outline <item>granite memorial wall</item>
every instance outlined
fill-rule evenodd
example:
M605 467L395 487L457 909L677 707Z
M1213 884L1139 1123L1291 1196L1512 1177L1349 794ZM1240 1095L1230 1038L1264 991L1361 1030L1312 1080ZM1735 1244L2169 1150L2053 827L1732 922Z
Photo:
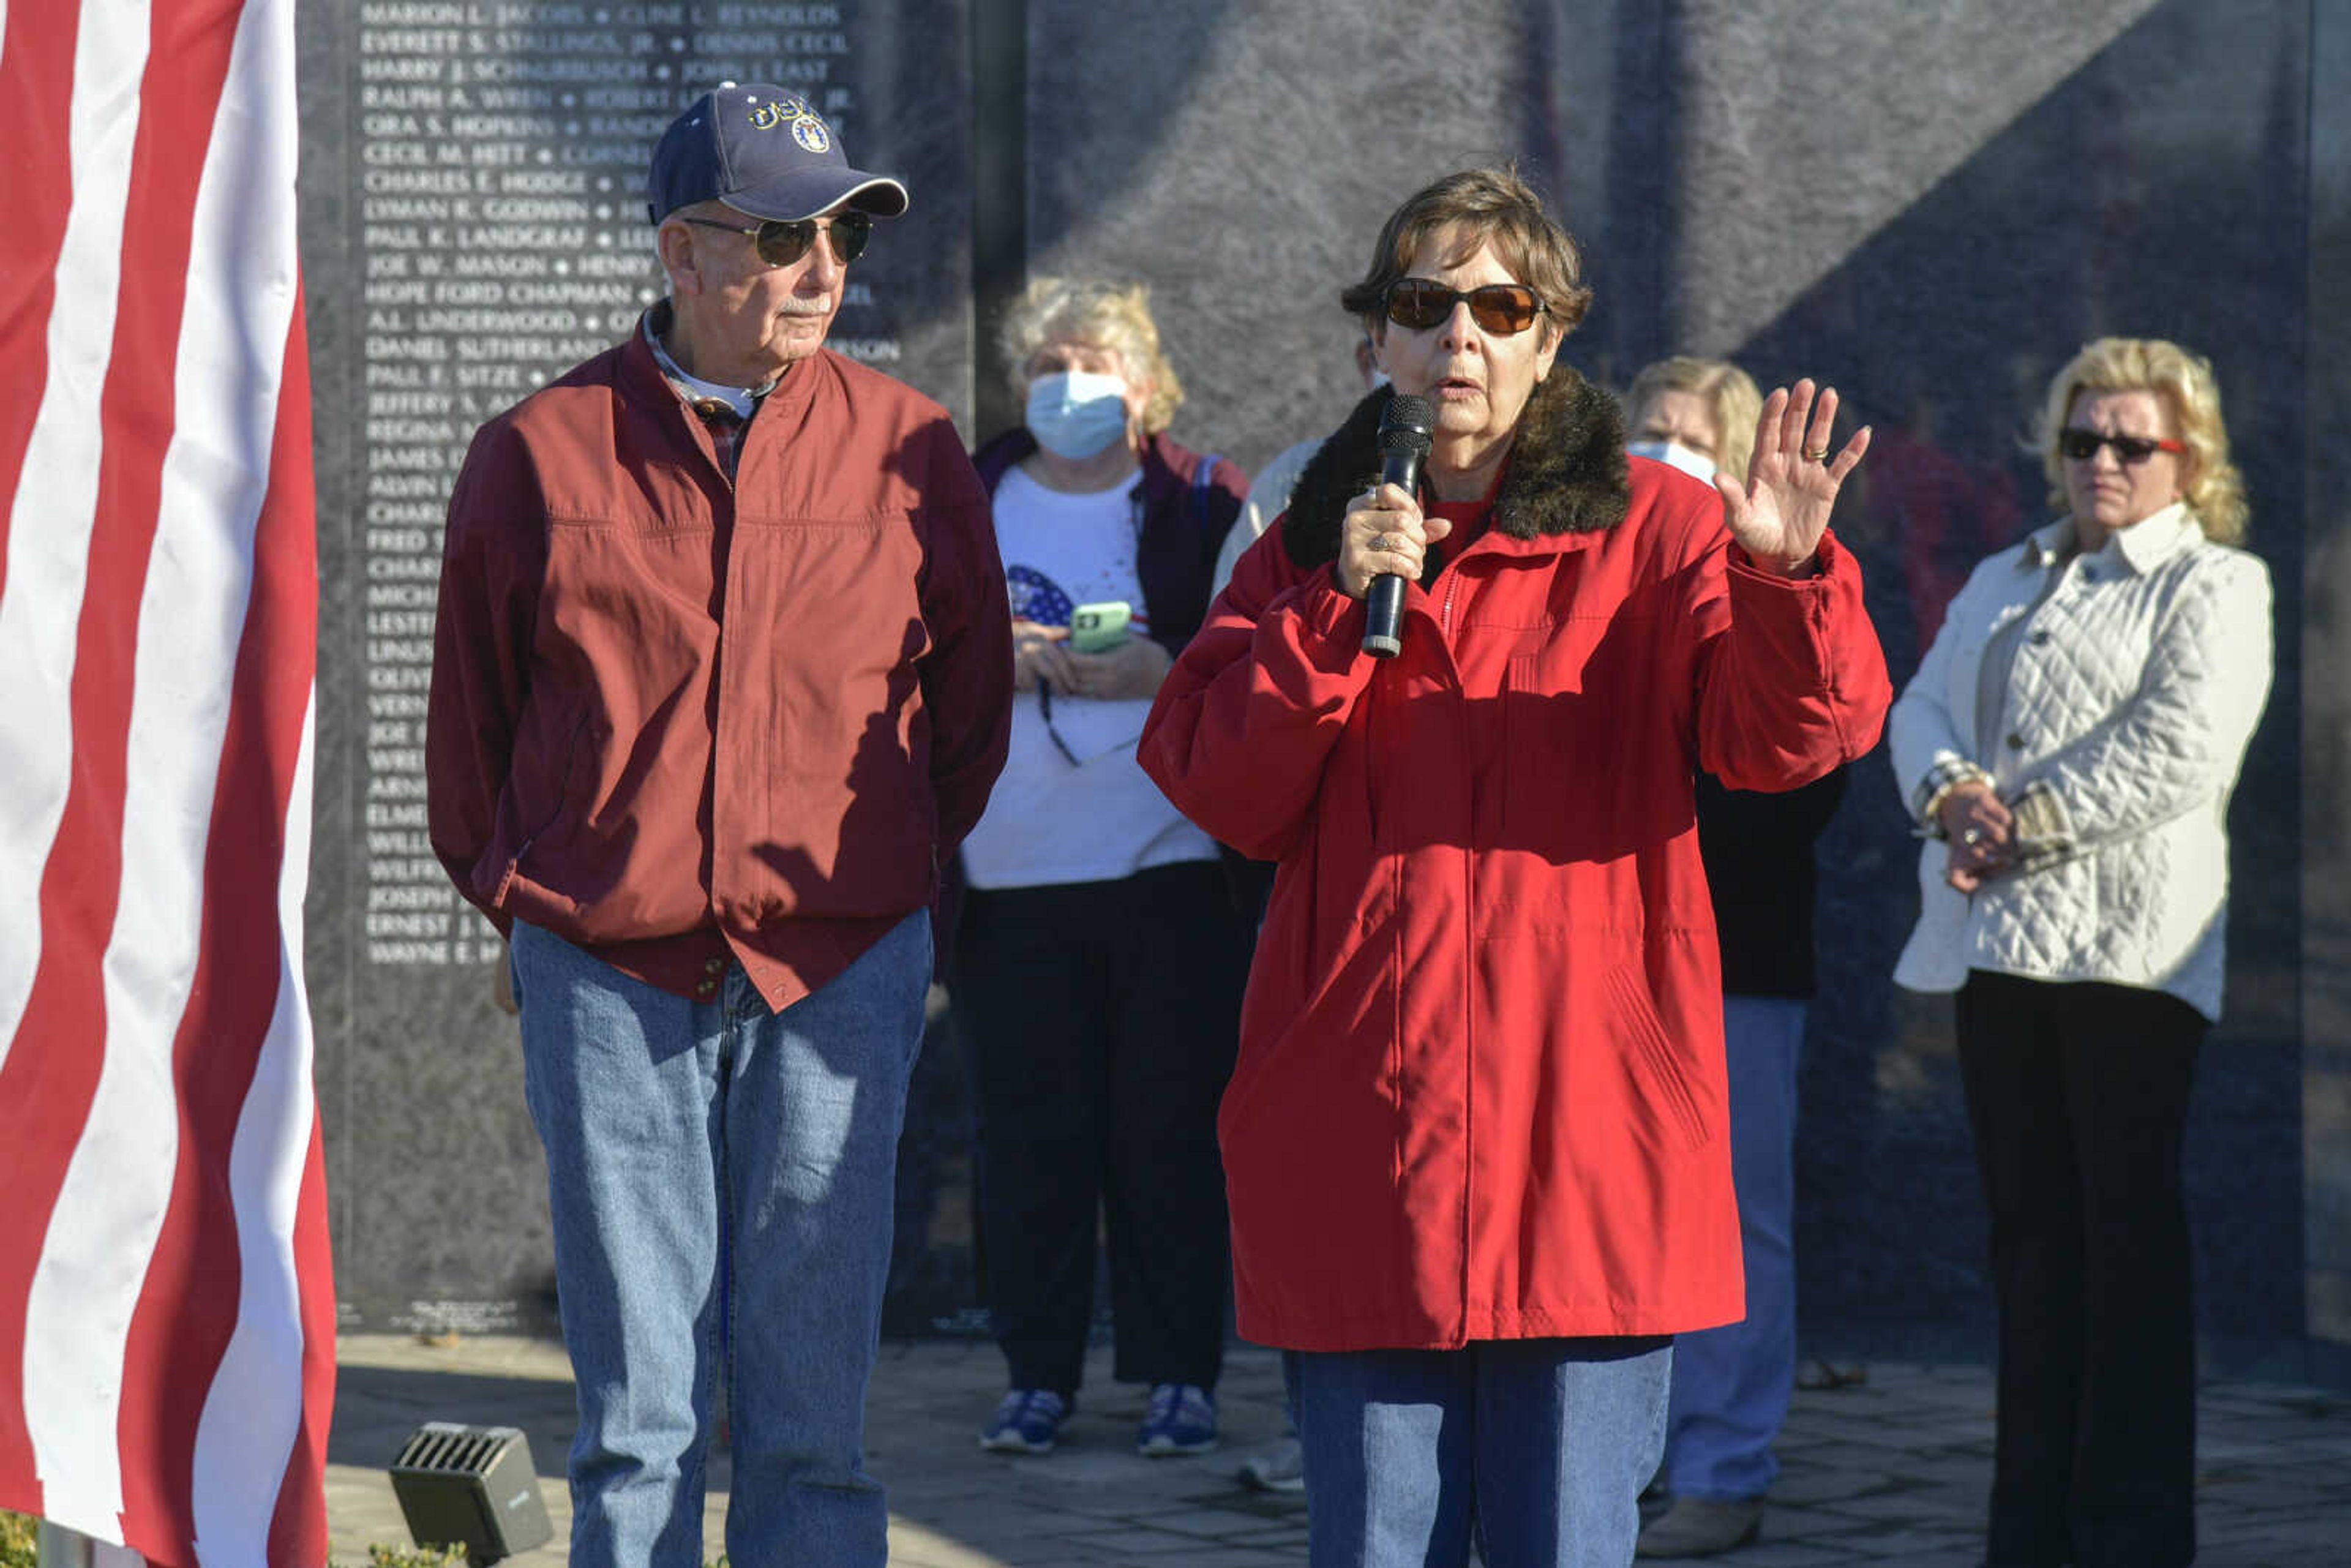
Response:
M943 400L977 441L1017 415L987 339L999 305L1033 272L1144 278L1188 396L1176 435L1253 465L1345 412L1353 325L1336 308L1387 210L1426 178L1468 162L1517 159L1584 243L1596 302L1566 357L1605 384L1676 350L1734 357L1767 384L1809 373L1834 382L1877 444L1837 526L1861 555L1896 680L1906 679L1969 566L2047 516L2042 477L2019 443L2048 373L2083 340L2107 332L2172 336L2214 358L2277 593L2278 680L2238 795L2230 1012L2202 1060L2189 1155L2203 1329L2225 1365L2338 1375L2351 1315L2351 1058L2346 1058L2351 706L2335 693L2346 589L2337 511L2346 460L2320 436L2351 413L2342 367L2312 351L2341 320L2351 73L2351 5L2092 0L2054 14L2020 0L1813 8L1786 0L1473 0L1437 17L1391 0L1176 0L1144 7L1048 0L613 5L370 0L305 15L306 210L327 590L312 972L342 1296L357 1322L423 1326L542 1322L549 1271L539 1176L509 1023L489 1009L486 929L448 893L423 843L417 746L442 498L472 423L622 331L656 288L637 189L651 137L697 84L772 76L838 119L859 162L909 174L914 214L881 232L833 339ZM1990 1344L1980 1215L1943 1001L1897 992L1888 974L1915 911L1914 850L1881 754L1864 761L1823 850L1823 983L1804 1062L1800 1235L1806 1333L1824 1349L1980 1354ZM951 1039L926 1050L903 1159L893 1332L972 1326L965 1106Z

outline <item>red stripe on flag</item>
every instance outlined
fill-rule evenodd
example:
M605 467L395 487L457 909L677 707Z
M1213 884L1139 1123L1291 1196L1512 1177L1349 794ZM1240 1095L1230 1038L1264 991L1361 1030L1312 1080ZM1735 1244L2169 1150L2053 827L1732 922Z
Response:
M308 1063L301 1092L312 1100L311 1129L293 1239L303 1340L301 1416L282 1481L267 1544L269 1568L308 1568L327 1560L328 1532L324 1484L335 1392L337 1309L332 1270L322 1132ZM282 742L277 748L290 760L301 748L315 686L318 605L316 500L313 472L312 390L308 361L306 298L298 284L281 396L269 496L285 506L264 510L256 600L300 608L300 622L284 662L300 665L303 690L287 692L285 705L273 711L272 723Z
M328 1524L323 1498L336 1377L335 1353L336 1311L329 1255L329 1238L321 1130L315 1115L295 1234L295 1258L301 1286L301 1323L304 1339L302 1415L280 1490L268 1539L269 1568L308 1568L327 1561Z
M153 1253L126 1354L120 1425L125 1529L132 1543L161 1563L193 1560L184 1544L193 1539L191 1455L206 1388L236 1320L237 1242L227 1186L229 1152L278 984L275 947L256 939L276 925L275 851L283 822L282 792L238 775L269 762L244 713L246 669L261 605L248 610L206 852L204 928L190 998L173 1045L181 1140L170 1207ZM238 6L183 1L156 6L128 202L141 241L124 246L121 303L108 391L109 433L120 426L169 432L195 200L236 34ZM224 914L255 935L250 950L269 961L255 1022L249 979L221 973L216 934ZM215 870L225 852L246 855L243 879ZM141 1322L161 1304L170 1333L141 1334ZM155 439L156 463L141 478L159 486L163 439ZM151 487L135 503L141 516L155 511L160 496ZM226 828L238 833L233 852L217 836Z
M0 1147L13 1148L9 1204L0 1214L0 1259L13 1272L0 1288L0 1477L18 1469L32 1482L32 1459L22 1406L22 1351L33 1271L98 1082L107 1036L101 967L119 906L129 724L132 706L141 602L157 527L162 470L172 427L175 368L196 186L235 34L235 15L193 29L182 18L193 5L157 12L126 211L138 215L139 244L124 244L116 320L100 409L102 442L95 512L71 691L73 776L40 887L41 956L16 1040L0 1074ZM67 130L62 117L43 137L62 148Z
M278 916L278 873L285 862L287 821L311 694L317 637L316 552L307 363L298 301L288 335L266 489L254 539L254 578L237 655L204 866L204 913L191 998L173 1045L182 1134L172 1198L129 1336L120 1424L126 1542L157 1563L193 1562L194 1455L199 1421L240 1311L238 1218L231 1187L231 1158L244 1107L277 1004L285 945ZM310 1096L307 1075L296 1092Z
M11 392L0 400L0 592L5 592L9 498L15 496L47 368L47 329L54 298L54 272L61 248L71 193L68 124L78 10L75 0L21 0L6 7L5 38L0 38L0 146L8 149L6 222L0 225L0 365L5 365ZM9 1427L20 1447L24 1438L13 1398L0 1403L0 1490L11 1472Z
M42 957L16 1038L42 1049L13 1049L0 1069L0 1149L8 1150L7 1203L0 1208L0 1500L38 1511L40 1494L23 1405L24 1336L32 1280L47 1225L98 1081L104 1031L99 968L115 909L133 635L140 584L155 519L110 517L101 508L93 536L91 581L83 609L71 700L75 765L65 813L45 868L39 896ZM6 53L0 62L0 133L21 132L12 150L41 172L33 190L46 193L68 182L68 132L78 6L16 4L8 7ZM0 300L0 354L26 353L45 379L47 333L66 212L62 202L54 214L34 212L33 225L47 230L23 259L38 269L38 283ZM0 400L0 455L11 508L21 477L25 444L39 398L37 381L27 396ZM13 263L18 221L0 226Z

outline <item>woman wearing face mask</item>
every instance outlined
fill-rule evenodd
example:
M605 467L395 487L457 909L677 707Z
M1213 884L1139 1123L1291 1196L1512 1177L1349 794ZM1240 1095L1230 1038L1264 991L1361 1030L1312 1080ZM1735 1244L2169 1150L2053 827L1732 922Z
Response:
M1786 792L1731 790L1708 772L1698 777L1697 823L1721 956L1730 1141L1747 1305L1741 1321L1676 1338L1662 1482L1674 1502L1640 1534L1642 1556L1688 1557L1724 1552L1755 1538L1778 1465L1771 1448L1784 1420L1795 1378L1794 1153L1799 1056L1815 977L1813 916L1816 842L1844 797L1847 770L1842 764L1820 779ZM1664 463L1711 484L1717 471L1746 475L1761 395L1747 373L1729 362L1676 356L1646 368L1626 394L1631 455Z
M2271 682L2271 589L2262 561L2241 549L2247 512L2210 364L2165 340L2104 339L2085 346L2050 382L2038 442L2059 518L1974 570L1888 721L1897 783L1928 839L1920 863L1922 914L1894 977L1912 990L1954 993L1960 1071L1991 1221L1991 1270L1999 1312L1998 1421L1987 1556L1991 1568L2175 1568L2193 1558L2194 1349L2181 1148L2195 1057L2221 1005L2229 867L2226 807Z
M1667 464L1710 484L1717 470L1742 476L1752 450L1754 427L1763 399L1753 380L1739 367L1727 361L1677 356L1650 364L1636 376L1625 398L1631 436L1628 453Z
M1717 487L1625 455L1622 413L1560 354L1589 300L1576 245L1514 171L1477 168L1439 179L1395 211L1340 303L1372 336L1395 390L1367 397L1309 464L1275 532L1251 549L1159 694L1141 760L1193 819L1243 852L1280 862L1243 1013L1241 1058L1220 1109L1240 1333L1296 1354L1311 1560L1317 1568L1461 1568L1473 1548L1490 1564L1621 1568L1635 1553L1639 1495L1662 1450L1672 1336L1742 1315L1739 1241L1726 1124L1718 956L1695 828L1694 767L1748 789L1790 789L1873 745L1889 691L1853 559L1825 529L1834 498L1868 444L1830 444L1834 397L1803 382L1764 404L1747 483ZM1425 402L1435 432L1420 494L1384 483L1380 429L1405 396ZM1367 594L1379 577L1405 580L1399 653L1366 652Z
M1001 338L1028 421L978 452L1013 602L1017 692L1010 756L983 819L962 847L967 889L955 939L949 991L977 1091L983 1285L1010 1385L980 1439L985 1448L1020 1454L1050 1451L1075 1405L1092 1311L1098 1209L1107 1228L1118 1378L1151 1386L1137 1446L1153 1456L1212 1448L1229 1262L1214 1113L1232 1061L1248 933L1228 894L1213 841L1181 817L1136 766L1134 745L1160 682L1206 613L1213 564L1247 486L1237 466L1186 450L1165 433L1183 396L1140 287L1044 277L1010 309Z

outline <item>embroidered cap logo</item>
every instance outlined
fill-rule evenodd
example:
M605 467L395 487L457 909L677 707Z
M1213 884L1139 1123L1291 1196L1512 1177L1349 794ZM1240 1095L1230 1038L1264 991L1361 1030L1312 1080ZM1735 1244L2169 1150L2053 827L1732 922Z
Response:
M787 97L760 103L749 111L747 118L754 128L764 131L775 130L788 121L794 121L796 135L798 121L812 117L813 112L806 101L796 97Z

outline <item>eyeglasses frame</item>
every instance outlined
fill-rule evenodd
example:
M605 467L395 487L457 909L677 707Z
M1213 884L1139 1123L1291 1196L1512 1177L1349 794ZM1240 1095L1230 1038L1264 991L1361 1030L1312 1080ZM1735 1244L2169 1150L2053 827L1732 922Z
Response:
M2138 436L2120 433L2109 434L2070 425L2058 431L2056 442L2058 455L2063 461L2094 463L2101 448L2111 448L2120 467L2132 467L2150 460L2158 451L2185 456L2189 447L2178 439ZM2088 451L2077 456L2065 451L2068 441L2088 441ZM2145 448L2135 455L2126 450L2126 444Z
M820 235L838 263L845 267L863 255L872 236L873 220L870 214L852 210L829 218L807 218L796 220L763 220L755 226L744 227L701 217L683 216L682 222L724 232L752 236L761 259L772 267L792 267L811 253ZM804 225L808 227L808 237L797 255L778 262L771 257L759 239L770 230L793 231ZM864 235L846 256L832 236L837 225L846 220L852 220L847 232Z
M1532 329L1540 319L1550 311L1539 292L1528 285L1514 283L1489 283L1466 290L1449 288L1431 278L1405 277L1388 283L1382 298L1383 316L1388 324L1412 330L1430 330L1442 324L1460 304L1468 304L1473 320L1484 330L1502 336L1514 336ZM1486 319L1479 310L1476 296L1489 290L1519 291L1532 298L1532 311L1524 324L1515 328L1497 325ZM1448 297L1444 311L1426 325L1417 327L1395 316L1397 292L1408 287L1439 292Z

